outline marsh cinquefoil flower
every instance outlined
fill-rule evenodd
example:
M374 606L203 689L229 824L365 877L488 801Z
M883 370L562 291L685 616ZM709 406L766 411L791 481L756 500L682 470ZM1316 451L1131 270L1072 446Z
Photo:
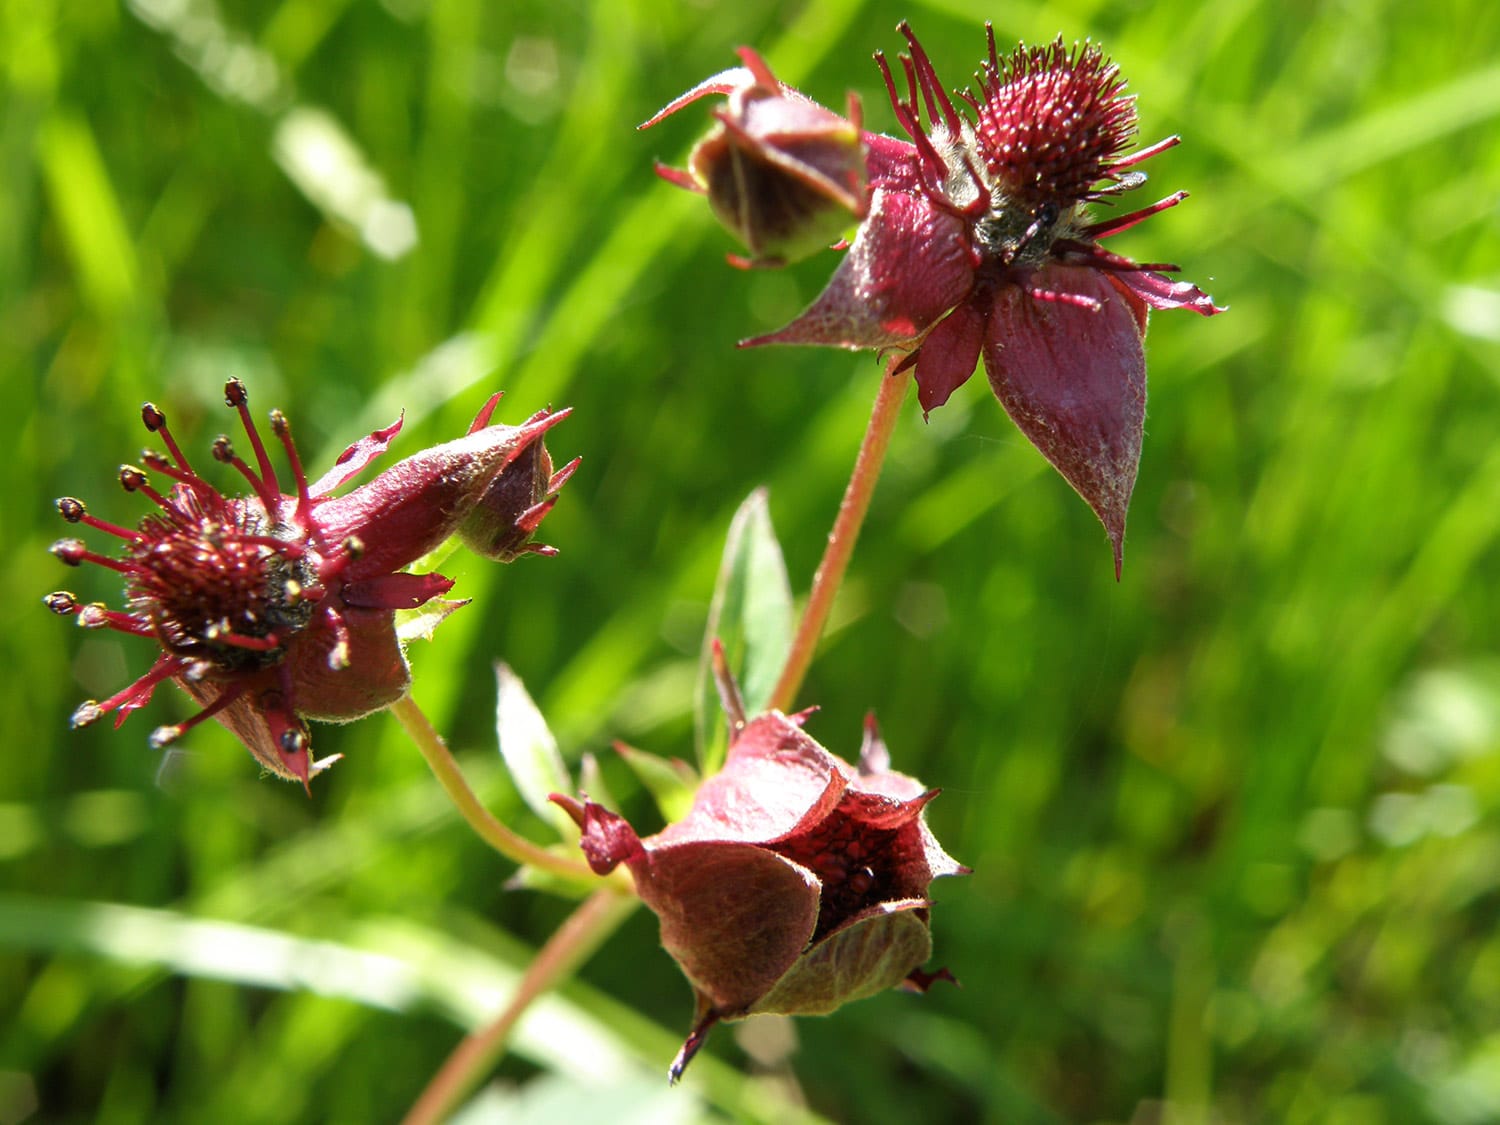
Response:
M625 862L641 898L659 917L662 943L687 976L697 997L694 1026L670 1070L675 1082L716 1022L758 1014L826 1014L849 1002L895 986L922 991L947 972L925 973L920 968L931 952L928 888L932 878L968 871L945 853L924 822L923 809L937 792L889 768L889 754L870 719L856 770L800 730L803 717L770 712L747 723L736 733L723 770L702 784L686 817L643 841L623 818L594 803L553 795L583 829L582 847L592 868L603 875Z
M922 409L933 411L971 377L982 357L992 389L1018 427L1094 509L1111 539L1118 576L1128 505L1139 463L1146 394L1143 340L1149 309L1189 309L1206 316L1221 311L1198 287L1163 276L1176 266L1133 261L1104 249L1101 242L1182 201L1180 191L1136 211L1107 217L1092 213L1145 181L1137 166L1178 143L1177 136L1129 153L1136 131L1136 109L1117 68L1094 46L1019 48L1001 58L992 31L976 92L961 92L956 107L909 26L902 24L912 54L899 57L907 84L904 98L883 55L876 54L899 125L910 140L866 133L868 212L848 253L818 298L785 328L743 343L821 345L908 353L898 369L914 366Z
M46 597L48 607L88 628L103 628L154 640L161 650L150 671L107 700L83 703L71 721L78 728L114 712L117 725L150 700L158 683L173 680L202 708L185 721L153 731L152 745L164 747L207 718L215 718L239 738L267 771L305 783L326 764L311 761L308 719L343 723L385 708L404 696L411 679L396 624L396 611L420 607L452 588L443 575L403 573L405 567L456 533L515 460L568 412L540 413L519 427L488 424L499 395L485 405L466 436L418 453L343 496L331 495L381 455L401 428L400 420L350 445L326 476L309 485L284 415L271 413L272 432L284 448L295 487L287 495L249 413L244 386L233 379L226 386L226 403L240 414L256 467L237 456L227 436L213 443L213 458L236 469L249 484L252 496L227 498L196 473L169 430L164 414L149 402L141 409L145 427L161 439L169 455L147 450L143 467L122 466L119 479L125 490L147 496L158 508L133 529L98 520L71 496L57 501L64 520L113 536L124 544L119 557L95 553L76 537L55 542L52 553L68 565L97 564L124 576L127 609L115 612L61 590ZM151 485L151 474L172 482L164 493Z

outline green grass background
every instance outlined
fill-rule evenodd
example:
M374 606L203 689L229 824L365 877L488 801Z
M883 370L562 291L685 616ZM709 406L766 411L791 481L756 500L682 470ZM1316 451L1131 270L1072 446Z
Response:
M1174 261L1232 311L1222 317L1156 316L1149 337L1151 412L1120 585L1101 529L975 380L925 424L909 402L837 615L803 696L822 705L811 732L849 755L873 706L900 767L945 790L929 819L974 876L936 885L935 945L963 988L869 999L826 1019L718 1031L682 1089L666 1091L663 1071L690 1019L689 991L638 911L561 995L537 1010L472 1121L782 1119L796 1106L834 1121L1450 1124L1500 1121L1500 137L1500 8L1485 1L1027 3L437 0L12 0L0 6L0 446L5 452L0 782L0 1121L174 1121L376 1121L396 1119L461 1035L491 1011L570 903L504 884L512 871L465 830L388 717L316 731L318 750L347 756L312 792L269 781L221 729L197 730L161 769L146 734L187 711L170 691L123 727L67 731L70 710L146 669L149 646L72 629L39 603L55 587L118 602L110 576L66 571L48 554L63 493L125 523L143 514L113 479L144 443L139 403L157 401L198 460L231 419L219 402L226 376L245 378L257 411L285 407L314 472L358 434L407 410L397 455L458 433L493 388L513 421L548 403L576 408L550 444L585 461L545 529L562 556L500 568L459 553L444 566L474 603L413 651L417 691L499 815L542 839L494 756L492 660L509 661L542 705L571 762L592 751L627 810L649 828L649 804L607 749L618 736L659 754L690 756L692 673L722 537L738 501L764 482L797 589L805 589L862 430L880 367L871 355L731 346L794 315L834 265L830 255L781 273L731 271L707 210L650 174L653 156L680 161L707 117L694 110L645 135L633 126L752 42L786 78L833 106L855 88L875 129L894 128L870 53L902 46L893 25L909 16L950 86L972 74L990 17L1001 41L1091 37L1107 46L1139 95L1144 142L1176 131L1185 143L1152 162L1150 193L1189 188L1193 198L1114 244L1139 258ZM287 171L310 135L344 172L332 193ZM416 242L399 251L405 205Z

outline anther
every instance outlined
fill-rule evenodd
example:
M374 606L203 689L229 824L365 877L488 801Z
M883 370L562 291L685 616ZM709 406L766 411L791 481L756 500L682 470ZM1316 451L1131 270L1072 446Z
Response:
M75 709L69 720L71 729L79 729L97 722L105 713L98 702L94 700L88 700Z
M75 595L67 591L56 591L45 596L43 600L48 609L58 615L69 615L79 610L79 602Z
M78 610L78 625L82 628L90 629L108 626L111 617L110 610L102 603L96 602L81 606Z
M50 548L50 552L63 563L70 566L79 566L87 556L87 548L83 541L75 538L58 539Z
M248 405L248 394L242 381L237 378L231 378L226 382L224 391L226 405L237 409Z
M148 431L154 433L161 429L166 423L166 416L153 403L147 402L142 405L141 411L143 423Z
M133 493L148 485L149 481L147 474L138 467L133 465L121 465L119 472L119 478L122 488L127 492Z
M86 507L82 501L72 497L62 497L57 499L56 506L59 513L66 522L73 524L80 522L86 514Z
M184 732L184 728L180 725L174 724L157 727L149 737L149 745L156 750L161 750L180 739Z

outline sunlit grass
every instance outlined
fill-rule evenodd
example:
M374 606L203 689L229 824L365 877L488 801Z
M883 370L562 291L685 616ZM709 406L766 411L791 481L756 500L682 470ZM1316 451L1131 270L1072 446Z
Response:
M924 425L914 409L902 423L829 638L807 684L816 737L848 755L873 707L900 767L945 790L929 814L946 847L976 872L936 887L935 948L964 988L876 998L797 1025L789 1058L722 1033L695 1066L699 1085L660 1100L654 1090L690 1017L690 994L638 911L501 1067L495 1115L639 1106L643 1114L781 1119L788 1096L835 1120L1481 1122L1500 1118L1499 761L1500 434L1499 17L1490 5L1026 4L836 0L748 5L407 3L123 5L11 4L1 24L6 87L0 145L0 431L13 473L5 505L5 768L0 773L0 1070L30 1076L45 1120L387 1120L397 1115L572 905L541 891L504 889L511 871L466 833L391 720L317 729L318 750L346 756L307 796L266 779L222 730L202 728L162 767L146 733L187 713L168 691L121 729L66 730L71 709L144 671L148 647L73 629L37 604L59 585L117 604L112 582L60 568L45 546L62 533L51 499L76 494L108 520L140 518L113 475L143 445L139 403L155 400L199 459L226 423L223 379L244 377L257 410L286 408L313 466L405 409L400 451L458 434L494 388L506 419L571 404L551 448L585 462L544 529L562 555L501 568L458 553L443 564L473 604L412 650L417 692L495 814L540 841L549 831L502 776L494 747L494 659L513 666L547 716L573 769L587 751L633 814L650 807L608 742L692 758L692 675L724 534L743 497L764 483L796 590L805 591L873 397L878 363L840 352L732 348L794 314L828 275L831 257L776 274L729 270L727 241L700 207L650 174L651 159L681 160L703 119L634 126L752 42L782 75L829 104L857 89L874 128L893 128L870 52L898 50L895 21L909 16L945 76L979 62L986 16L1002 39L1096 38L1115 56L1138 96L1144 140L1181 133L1147 190L1191 190L1187 203L1120 240L1122 251L1179 263L1231 312L1152 321L1146 446L1119 586L1094 519L1019 437L977 379Z

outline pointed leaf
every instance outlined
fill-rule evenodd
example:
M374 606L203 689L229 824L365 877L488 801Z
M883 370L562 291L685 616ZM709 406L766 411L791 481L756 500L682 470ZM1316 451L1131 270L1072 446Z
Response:
M698 761L705 775L715 773L727 750L727 735L720 716L712 665L712 646L715 638L722 644L731 669L738 677L747 714L758 714L766 705L789 651L793 627L793 600L784 559L770 519L767 492L759 488L746 497L731 523L709 613L695 694L695 730Z
M455 611L469 604L470 599L448 599L434 598L415 610L397 611L397 637L404 643L419 639L430 640L439 624Z
M496 663L497 691L496 727L499 749L511 777L524 801L540 818L556 827L564 839L573 837L571 822L565 813L549 802L549 793L572 793L573 783L559 753L556 742L543 717L520 680L506 664Z
M691 766L679 759L668 759L645 752L621 742L615 742L615 749L654 799L663 818L669 823L683 819L690 811L699 782L698 776Z

